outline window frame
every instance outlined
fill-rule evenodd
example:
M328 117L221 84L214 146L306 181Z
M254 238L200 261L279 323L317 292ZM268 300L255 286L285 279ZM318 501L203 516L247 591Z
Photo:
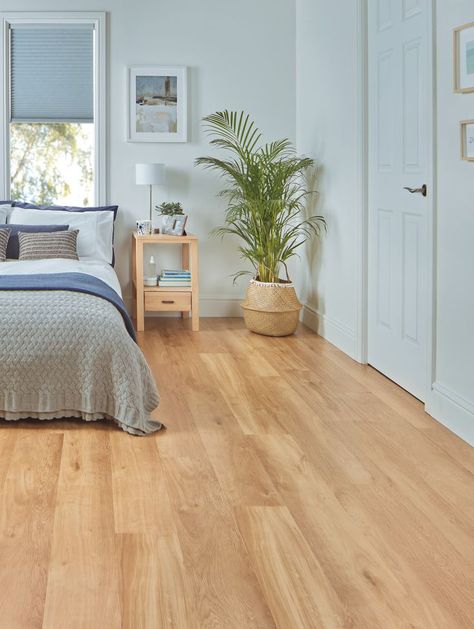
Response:
M2 92L0 100L0 155L3 163L0 169L0 193L3 199L10 199L10 62L10 25L17 24L46 24L50 23L77 24L92 24L94 28L94 127L95 133L94 162L94 183L95 205L107 205L107 175L106 171L107 157L107 124L106 117L107 95L106 56L106 12L0 12L0 49L3 54L4 61L0 66L0 88Z

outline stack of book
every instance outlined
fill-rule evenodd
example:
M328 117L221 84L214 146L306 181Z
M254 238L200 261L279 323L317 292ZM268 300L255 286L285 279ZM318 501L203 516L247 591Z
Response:
M168 270L164 269L166 270L162 270L161 274L158 279L158 285L161 287L191 287L191 274L189 270Z

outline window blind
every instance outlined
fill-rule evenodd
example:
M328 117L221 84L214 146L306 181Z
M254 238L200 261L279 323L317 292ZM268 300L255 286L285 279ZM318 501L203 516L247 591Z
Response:
M10 41L11 59L11 122L93 122L93 80L94 46L93 28L92 24L68 25L64 24L54 25L20 25L12 24Z

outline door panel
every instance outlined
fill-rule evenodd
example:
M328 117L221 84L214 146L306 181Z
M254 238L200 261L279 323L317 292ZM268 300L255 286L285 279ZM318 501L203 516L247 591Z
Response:
M432 62L431 3L427 0L369 0L369 117L369 234L368 238L369 290L368 362L419 398L424 399L426 383L428 293L427 289L428 251L427 240L431 206L430 196L409 193L404 187L417 188L429 182L431 166L429 151L433 110L431 91Z
M379 105L377 109L378 126L377 124L378 170L381 172L389 172L393 170L394 160L394 153L396 149L396 145L395 128L393 122L396 113L395 108L395 85L393 80L395 60L392 49L381 53L378 58L378 74L377 97Z
M421 227L422 221L419 215L404 213L403 218L403 297L402 304L403 308L402 319L402 339L420 345L419 331L420 309L419 299L420 295L421 273L420 257L421 233Z
M422 94L420 94L420 89L423 84L421 73L422 40L418 39L404 45L403 58L403 126L404 148L404 173L422 173L422 165L420 161L421 137L423 123L421 107L422 101Z
M392 265L391 261L392 257L392 212L386 210L378 209L378 231L377 235L378 241L377 245L378 247L377 256L378 260L377 273L377 324L385 327L391 330L392 324L392 310L391 305L392 283Z
M392 13L391 8L392 0L378 0L377 5L377 13L378 31L380 32L389 28L392 24L391 17Z
M403 18L406 20L419 14L422 10L422 4L421 0L403 0Z

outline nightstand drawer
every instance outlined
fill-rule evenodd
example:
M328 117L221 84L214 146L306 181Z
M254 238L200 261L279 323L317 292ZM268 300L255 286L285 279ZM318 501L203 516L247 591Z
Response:
M191 307L191 293L185 292L157 291L151 292L145 292L145 311L190 311Z

